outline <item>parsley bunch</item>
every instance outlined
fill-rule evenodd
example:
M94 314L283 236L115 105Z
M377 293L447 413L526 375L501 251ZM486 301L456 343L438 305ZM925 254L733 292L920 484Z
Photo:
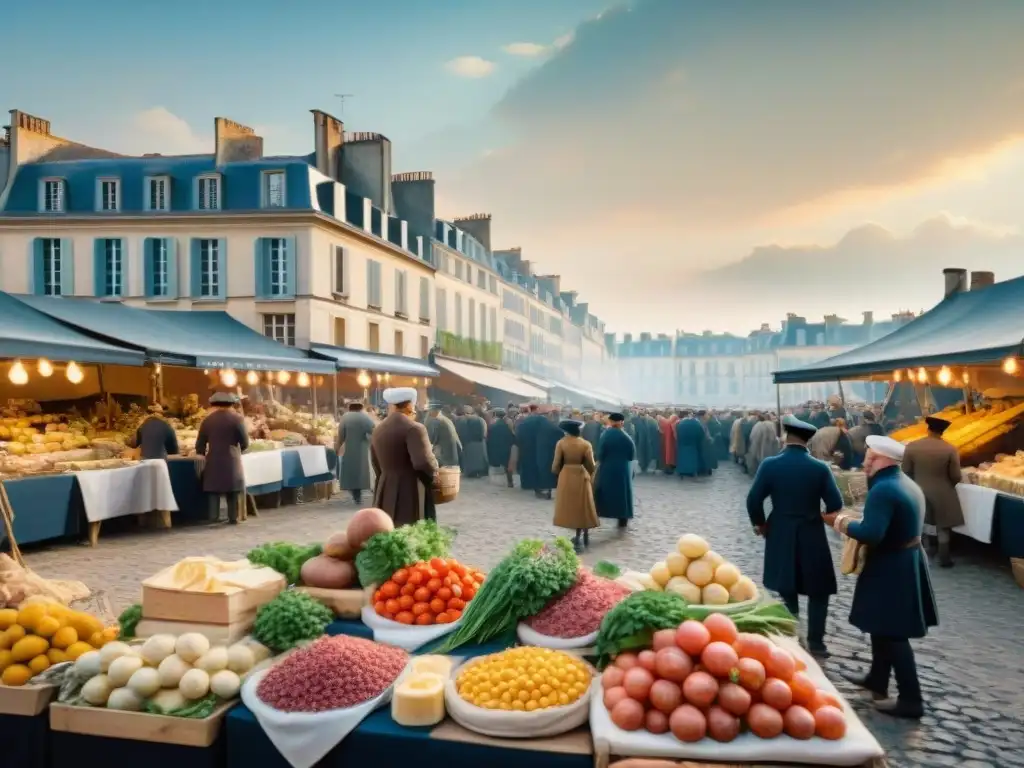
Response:
M354 560L361 585L366 586L384 584L396 570L436 557L448 558L455 535L454 530L439 526L434 520L420 520L413 524L397 528L392 531L379 533L368 539Z
M306 640L316 639L323 635L327 626L334 618L333 612L306 593L294 590L286 590L258 609L252 631L252 636L259 642L277 652L282 652L291 648Z
M321 554L323 548L321 544L301 545L285 542L271 542L260 546L250 551L245 557L255 566L270 568L285 576L288 584L293 585L299 583L301 568L306 561Z

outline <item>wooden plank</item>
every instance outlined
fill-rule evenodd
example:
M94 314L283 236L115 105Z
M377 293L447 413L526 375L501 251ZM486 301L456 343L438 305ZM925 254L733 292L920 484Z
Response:
M332 610L336 616L343 618L359 618L363 607L369 603L373 593L362 589L331 589L302 586L295 589L304 592Z
M53 731L73 733L82 735L196 747L209 747L214 743L222 726L225 715L238 701L234 700L220 704L207 719L197 719L58 704L50 705L50 726Z
M501 739L480 735L465 728L448 718L431 731L431 739L448 741L457 743L476 744L498 748L551 753L588 755L593 753L593 745L589 729L585 726L555 737L532 739Z
M204 624L228 625L240 622L253 620L257 609L277 596L286 587L285 578L281 578L261 587L240 590L229 594L190 592L143 585L142 609L144 618L171 621L183 621Z
M247 635L252 626L255 612L247 619L229 624L204 624L193 622L174 621L143 618L137 625L135 635L139 638L147 638L157 634L170 634L176 636L187 633L198 633L203 635L214 645L228 645L233 644Z
M32 717L42 713L56 696L58 687L50 685L40 685L10 686L0 684L0 715L10 715Z

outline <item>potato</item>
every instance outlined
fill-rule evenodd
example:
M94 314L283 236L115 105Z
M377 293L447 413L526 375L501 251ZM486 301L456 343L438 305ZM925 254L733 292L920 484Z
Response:
M348 540L346 531L334 534L328 538L323 547L323 555L335 559L349 561L353 560L357 550L350 545Z
M356 580L355 567L349 562L335 559L325 555L320 555L305 562L302 566L300 574L301 581L304 585L312 587L334 589L344 589L353 585Z

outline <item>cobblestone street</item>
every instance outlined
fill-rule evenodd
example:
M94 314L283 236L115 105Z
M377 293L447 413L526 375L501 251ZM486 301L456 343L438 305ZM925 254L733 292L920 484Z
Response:
M932 570L942 624L927 638L914 644L929 712L920 724L895 721L872 711L869 703L840 679L840 671L859 671L869 660L866 640L846 622L854 581L842 576L829 627L832 658L826 663L826 672L852 702L897 766L1024 766L1024 671L1019 612L1024 605L1024 593L1014 583L1007 564L973 547L960 546L956 568ZM341 527L357 506L349 499L267 511L239 526L190 527L172 531L147 531L104 536L96 549L76 545L31 549L25 553L30 565L44 576L79 579L107 595L116 611L137 600L141 579L187 555L211 554L226 558L241 557L252 545L277 540L316 542ZM637 479L637 517L624 536L609 525L595 533L586 561L606 560L644 570L670 550L683 532L697 532L710 540L714 548L759 582L762 544L751 532L742 506L749 480L730 465L709 480L685 481L657 475ZM518 490L508 490L496 479L463 482L463 491L456 503L439 508L440 521L459 529L455 555L465 561L489 568L518 537L554 535L551 504Z

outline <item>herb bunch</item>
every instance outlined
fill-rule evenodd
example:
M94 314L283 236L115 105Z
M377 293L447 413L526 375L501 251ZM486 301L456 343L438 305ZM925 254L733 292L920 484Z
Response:
M245 557L255 566L271 568L284 576L289 586L299 583L301 568L306 561L321 554L323 548L321 544L301 545L286 542L271 542L259 546L249 552Z
M360 584L365 586L384 584L396 570L437 557L444 559L448 557L456 534L454 530L440 526L434 520L420 520L413 524L399 527L392 531L379 533L368 539L355 559Z

